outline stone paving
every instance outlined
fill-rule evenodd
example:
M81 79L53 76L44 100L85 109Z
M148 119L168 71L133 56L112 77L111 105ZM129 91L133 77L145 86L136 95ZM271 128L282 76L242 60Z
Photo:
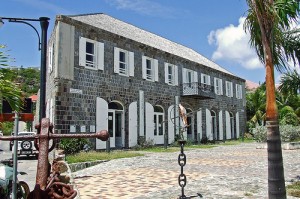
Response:
M207 199L263 199L267 198L267 149L257 149L259 144L255 143L244 143L239 145L225 146L220 146L209 149L200 149L186 150L187 163L183 170L187 177L187 184L185 188L185 196L191 196L200 193ZM113 160L73 173L75 183L79 190L81 199L112 199L116 198L121 199L173 199L178 198L181 192L177 179L180 172L180 167L178 164L178 156L179 152L171 153L145 153L146 156ZM300 175L300 150L283 150L284 163L286 184ZM289 199L295 198L288 196Z

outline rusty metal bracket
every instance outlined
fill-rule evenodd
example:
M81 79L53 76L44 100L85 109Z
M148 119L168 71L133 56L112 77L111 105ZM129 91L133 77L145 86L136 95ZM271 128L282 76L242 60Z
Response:
M109 137L109 134L107 130L102 130L99 132L91 134L53 134L52 131L53 127L50 123L50 120L47 118L42 118L41 125L37 125L36 128L39 132L35 135L16 136L1 136L0 140L8 141L17 140L35 140L35 146L39 151L37 170L36 180L36 184L34 190L29 193L28 199L50 199L54 198L61 199L74 199L77 193L71 186L59 181L58 175L60 175L54 165L52 165L53 171L51 173L51 166L48 160L48 155L49 151L53 150L55 146L56 141L55 140L59 138L97 138L103 141L107 141ZM49 143L50 139L54 139L52 145L49 150Z

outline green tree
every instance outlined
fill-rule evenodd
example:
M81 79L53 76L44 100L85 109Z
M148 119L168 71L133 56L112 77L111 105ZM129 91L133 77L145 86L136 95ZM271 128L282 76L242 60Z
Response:
M293 94L297 95L297 93L300 93L300 74L296 71L298 70L291 70L293 71L288 71L288 72L283 74L280 80L280 84L279 89L282 93L287 94Z
M296 21L300 10L299 5L300 4L299 0L246 0L249 7L244 26L245 30L250 33L250 45L254 47L261 62L265 64L266 72L266 111L267 133L268 157L268 195L270 199L286 199L286 194L282 153L280 135L278 121L278 111L276 103L274 73L274 66L277 70L281 71L287 67L287 62L290 60L295 61L300 59L300 51L299 30L290 30L292 22Z
M19 111L22 106L21 90L19 88L16 84L8 79L0 72L0 102L1 104L3 99L7 100L7 101L13 109ZM5 47L4 45L0 45L0 68L7 67L9 63L11 60L9 56L9 55L6 54L6 51L2 51L6 48Z

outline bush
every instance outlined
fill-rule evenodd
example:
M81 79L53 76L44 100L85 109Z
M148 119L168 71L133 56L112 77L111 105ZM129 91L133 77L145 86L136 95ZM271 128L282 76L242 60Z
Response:
M279 118L282 119L289 113L294 113L294 109L292 107L288 106L284 106L279 112Z
M300 139L300 126L284 125L280 126L279 127L279 128L281 139L283 142L287 142L294 141L298 139ZM267 130L266 126L257 126L257 127L252 129L252 131L254 138L257 142L266 142L267 140Z
M70 139L61 139L60 144L60 148L63 149L66 155L69 154L73 154L78 153L82 150L83 150L84 145L88 144L89 146L90 144L90 143L88 139L84 138L74 138Z
M154 140L150 139L152 140L146 140L145 137L140 136L138 139L138 144L133 147L133 149L138 150L143 149L150 148L154 147Z
M280 124L283 125L290 125L297 126L299 124L299 120L297 116L294 112L289 112L280 120Z

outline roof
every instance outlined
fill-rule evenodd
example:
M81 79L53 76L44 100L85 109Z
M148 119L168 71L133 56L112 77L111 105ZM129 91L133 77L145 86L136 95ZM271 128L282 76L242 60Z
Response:
M257 83L253 82L249 80L246 80L246 84L245 82L246 86L246 88L250 90L254 90L258 88L260 85Z
M38 98L38 96L37 95L33 95L28 98L31 98L32 102L36 102Z
M107 31L130 39L161 50L178 56L186 59L209 67L217 70L231 75L236 76L212 61L208 59L192 49L171 41L162 37L152 33L144 30L132 25L102 13L98 13L94 14L74 15L66 16L81 22Z

